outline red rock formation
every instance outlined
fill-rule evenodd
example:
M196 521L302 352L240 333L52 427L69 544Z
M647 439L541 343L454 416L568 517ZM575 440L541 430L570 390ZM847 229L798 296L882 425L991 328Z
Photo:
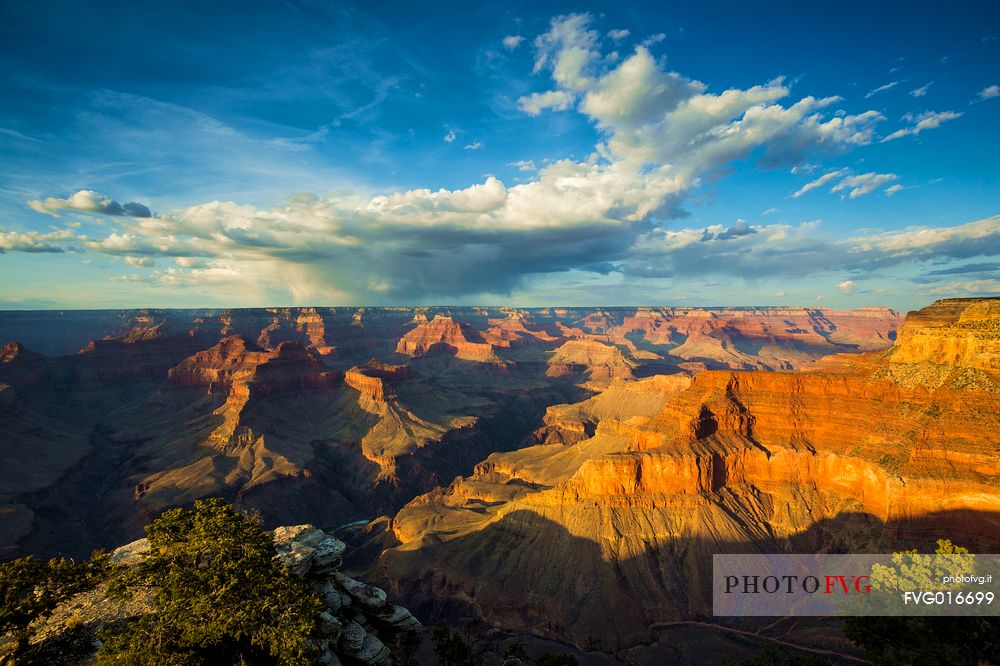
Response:
M560 342L561 338L552 335L543 328L538 327L531 322L529 316L520 312L514 312L502 319L489 319L490 326L484 331L483 336L486 341L494 347L503 348L512 348L535 344L552 344Z
M9 363L25 351L21 343L13 342L6 342L0 349L0 363Z
M273 348L285 341L297 342L321 355L328 355L336 349L327 341L327 323L316 308L274 308L267 311L271 314L271 321L257 336L257 344L265 348Z
M115 442L132 443L141 465L130 464L129 479L134 490L132 514L137 522L168 507L208 495L232 495L238 493L248 501L260 494L278 499L291 482L308 487L313 481L308 465L316 456L309 442L316 438L314 421L323 423L324 411L332 409L341 383L339 373L327 369L312 352L294 342L281 342L273 349L262 349L240 336L230 336L206 350L194 354L170 370L162 386L143 401L115 414L110 424ZM315 506L343 510L349 503L332 488Z
M888 347L900 318L890 310L874 308L845 312L821 309L785 308L631 308L573 309L451 308L447 312L460 326L468 344L489 344L493 350L551 349L571 338L589 339L621 347L633 361L676 366L685 361L702 362L712 367L786 369L802 367L829 353L872 350ZM411 328L427 323L428 308L262 308L221 311L147 310L62 314L41 312L0 313L0 339L19 339L33 349L50 353L75 352L86 345L75 340L115 340L128 343L188 339L176 361L232 335L241 335L269 350L284 341L296 341L320 355L352 356L382 354L386 339L397 341L409 321ZM487 348L467 347L469 358L489 358ZM533 361L522 354L514 354L517 361Z
M998 298L939 303L911 316L892 353L833 357L818 370L801 373L704 371L658 400L654 386L621 380L585 403L552 407L536 440L550 443L491 456L470 476L414 501L396 515L391 528L400 545L383 552L377 569L399 594L426 602L429 597L476 610L490 624L514 631L537 633L592 649L615 650L649 640L648 626L710 612L711 553L724 552L845 550L882 552L945 538L990 553L1000 545L1000 466L996 459L996 432L1000 431L1000 384L994 368L1000 311ZM928 373L944 373L944 382L914 381Z
M282 342L274 349L262 349L241 336L232 336L176 365L160 389L138 404L116 414L112 425L114 441L134 448L135 465L128 478L135 491L131 499L142 516L210 494L235 496L239 501L266 509L268 515L320 511L327 519L389 510L475 464L497 446L481 422L485 419L499 420L500 408L477 395L468 396L425 379L407 367L371 360L346 371L343 385L315 354L294 342ZM523 433L510 437L516 443Z
M615 346L588 339L574 339L566 342L556 349L554 354L548 361L548 368L546 375L550 377L562 377L586 374L588 379L595 382L605 382L615 378L630 378L637 364L629 359Z
M326 371L320 362L299 344L292 342L282 342L272 350L262 350L251 345L244 337L233 336L224 339L209 350L197 353L169 371L165 386L176 388L205 388L209 394L217 393L227 396L227 402L238 411L253 397L264 397L283 392L330 388L338 382L337 373Z
M872 351L889 347L901 317L888 308L863 308L853 311L794 308L691 309L674 308L640 308L631 316L625 317L620 325L607 324L598 329L619 337L639 333L651 344L670 346L669 355L693 361L705 361L736 369L793 369L804 366L824 355L845 351Z
M490 344L482 341L482 337L466 325L460 324L448 316L438 315L431 321L417 326L402 337L397 344L396 352L409 356L421 356L433 353L449 353L462 360L495 364L501 363Z
M385 363L373 359L362 366L356 366L346 371L344 379L346 384L360 392L363 400L378 402L384 402L388 399L396 397L395 383L412 377L414 373L405 365L397 365Z
M131 343L158 339L177 333L169 317L160 312L148 310L141 310L126 318L119 329L105 336L105 339L113 339Z
M915 313L911 313L900 333L898 346L891 358L892 363L915 363L924 362L996 372L1000 372L1000 300L946 299Z

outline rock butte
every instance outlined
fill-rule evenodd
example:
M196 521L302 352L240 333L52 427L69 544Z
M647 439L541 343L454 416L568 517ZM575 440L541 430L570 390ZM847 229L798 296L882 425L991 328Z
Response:
M615 346L594 340L582 339L571 339L558 347L548 362L547 376L552 377L570 376L580 374L595 382L607 381L611 379L632 377L637 364L629 359Z
M711 554L721 552L876 552L948 538L982 552L995 552L1000 543L1000 475L996 433L1000 431L1000 299L957 299L940 301L909 316L896 344L888 351L830 357L811 370L799 373L705 371L695 375L613 380L602 392L582 402L550 407L528 448L490 455L473 473L411 501L390 522L375 572L393 592L430 616L468 612L504 629L567 641L580 648L614 651L652 641L657 623L711 616Z
M409 356L418 356L436 353L450 353L458 359L484 363L501 363L495 354L492 345L486 342L467 325L463 326L450 317L439 315L429 322L420 323L400 339L396 348L396 352Z

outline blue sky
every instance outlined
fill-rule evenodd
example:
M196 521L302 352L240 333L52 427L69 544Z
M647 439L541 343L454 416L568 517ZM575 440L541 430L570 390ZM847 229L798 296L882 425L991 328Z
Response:
M530 305L884 305L911 310L940 297L1000 294L1000 7L994 3L843 3L834 11L814 3L725 2L575 3L337 3L241 3L3 3L0 21L0 308L48 308L475 303Z

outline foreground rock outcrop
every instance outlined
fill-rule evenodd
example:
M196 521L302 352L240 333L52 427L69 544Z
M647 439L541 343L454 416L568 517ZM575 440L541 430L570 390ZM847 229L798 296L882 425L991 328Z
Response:
M423 626L407 609L388 601L384 590L346 575L340 571L346 546L342 541L311 525L280 526L273 531L277 560L297 576L302 577L326 603L318 618L318 634L314 639L319 665L338 666L343 663L376 666L391 666L393 659L388 645L400 632L416 632ZM148 598L138 597L124 603L106 598L104 584L95 589L64 602L40 625L32 639L38 658L50 663L88 663L97 646L97 633L103 626L155 610ZM150 545L145 538L113 550L112 562L126 566L138 563Z
M326 608L320 615L320 636L317 640L317 648L320 654L318 663L327 666L335 666L343 662L369 664L373 666L388 666L393 663L391 652L386 645L394 633L418 631L421 627L420 622L405 608L389 602L386 593L380 588L352 578L339 571L346 545L342 542L309 524L291 527L281 527L273 531L278 560L295 574L303 577L326 602Z

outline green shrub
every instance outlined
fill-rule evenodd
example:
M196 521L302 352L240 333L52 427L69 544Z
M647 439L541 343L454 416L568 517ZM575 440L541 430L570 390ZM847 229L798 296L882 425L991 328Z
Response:
M242 515L219 498L195 502L193 510L174 509L166 512L145 528L151 547L136 566L122 567L109 586L109 596L127 600L140 592L150 593L155 611L102 633L102 644L98 654L98 664L302 664L314 657L309 639L314 632L323 601L300 580L274 560L273 538L254 521Z
M962 617L854 617L845 617L844 627L845 635L863 649L868 660L877 665L912 664L916 666L947 664L975 666L985 663L1000 663L1000 618L984 616ZM927 589L926 584L920 581L941 580L940 562L931 562L921 567L918 560L904 569L896 570L889 567L873 568L871 583L888 584L893 589ZM970 553L967 549L953 544L948 540L939 540L935 554L940 555L960 555ZM916 555L915 551L906 551L901 555Z

